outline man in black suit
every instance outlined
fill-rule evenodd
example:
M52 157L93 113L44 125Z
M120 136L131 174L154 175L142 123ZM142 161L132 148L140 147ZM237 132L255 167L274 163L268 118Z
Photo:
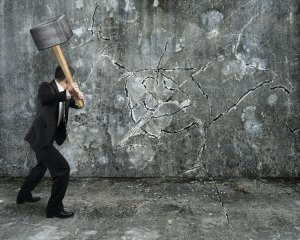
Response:
M21 204L25 202L37 202L41 197L33 197L31 192L38 184L44 175L47 169L49 169L53 184L52 183L51 196L47 204L46 217L49 218L55 217L64 218L71 217L75 213L65 211L62 202L67 188L69 177L70 167L67 161L53 145L54 139L59 146L65 141L67 134L66 129L68 118L68 113L69 107L78 109L73 96L83 100L83 95L76 84L71 84L67 83L66 79L61 67L57 67L55 73L55 79L50 82L42 82L39 87L38 92L38 103L36 116L31 126L24 139L28 141L36 156L37 163L26 178L17 196L17 204ZM71 66L70 70L73 76L74 70Z

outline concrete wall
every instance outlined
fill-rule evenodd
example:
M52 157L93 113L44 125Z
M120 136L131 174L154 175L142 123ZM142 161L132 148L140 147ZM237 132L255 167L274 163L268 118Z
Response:
M1 45L0 105L1 109L0 122L0 176L25 176L35 163L35 154L23 139L35 115L37 87L43 81L52 81L56 63L50 49L39 53L30 36L29 29L44 20L60 14L66 14L74 32L72 39L62 46L67 57L76 70L76 79L85 95L86 105L82 110L71 109L68 125L69 138L59 149L69 162L72 176L145 177L169 176L196 177L300 177L300 122L299 49L300 9L298 0L222 0L148 0L77 0L21 1L1 0L0 5Z

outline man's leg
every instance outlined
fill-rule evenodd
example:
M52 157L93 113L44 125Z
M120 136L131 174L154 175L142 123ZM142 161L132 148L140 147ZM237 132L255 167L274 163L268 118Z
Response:
M17 197L17 202L22 202L22 200L33 198L32 197L31 191L35 189L35 188L44 176L47 169L46 165L45 165L43 160L40 156L36 154L37 164L31 170L28 176L26 177L24 182L20 189L20 190Z
M53 182L51 192L51 196L48 202L47 208L47 212L50 213L60 212L64 208L62 202L65 195L69 179L70 167L67 161L53 145L50 145L46 147L37 150L37 155L43 159L46 166L49 170Z

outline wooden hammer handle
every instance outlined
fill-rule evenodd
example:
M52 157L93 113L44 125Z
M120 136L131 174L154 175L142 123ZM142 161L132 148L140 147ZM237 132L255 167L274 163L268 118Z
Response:
M58 62L62 69L66 77L67 81L67 82L72 84L74 81L68 65L62 50L60 46L61 45L56 45L52 47L53 50ZM74 97L75 99L75 104L76 104L78 108L82 108L84 105L84 101L81 99L76 98L78 97Z

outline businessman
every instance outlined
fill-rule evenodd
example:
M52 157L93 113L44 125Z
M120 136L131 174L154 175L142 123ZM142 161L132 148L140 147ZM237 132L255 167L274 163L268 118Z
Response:
M31 170L20 189L16 199L17 204L21 204L25 202L35 202L40 200L40 197L33 197L31 193L43 177L48 168L52 181L51 195L46 208L46 218L52 218L54 217L63 218L73 217L74 212L66 211L62 202L65 195L69 179L70 167L67 161L53 145L54 141L60 146L65 141L67 134L66 128L68 119L68 113L69 107L79 109L75 103L74 96L83 100L83 95L76 83L70 84L67 81L61 67L57 66L55 73L55 79L50 82L42 82L38 89L38 104L35 118L31 126L24 139L29 143L36 155L37 163ZM71 66L70 70L73 76L74 70Z

